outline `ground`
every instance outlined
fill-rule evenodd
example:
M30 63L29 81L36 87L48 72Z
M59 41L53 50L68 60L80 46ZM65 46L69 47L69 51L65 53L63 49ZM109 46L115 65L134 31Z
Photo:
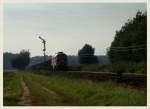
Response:
M146 88L136 88L129 85L123 84L119 84L109 80L107 81L95 81L88 79L79 78L62 74L55 73L51 74L47 74L35 72L16 72L18 71L14 72L4 73L4 106L19 106L17 105L26 106L146 106L147 102L147 95Z

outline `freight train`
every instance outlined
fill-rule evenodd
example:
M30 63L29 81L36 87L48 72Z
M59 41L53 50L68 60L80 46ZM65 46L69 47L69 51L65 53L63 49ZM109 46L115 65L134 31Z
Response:
M53 70L67 70L68 68L68 62L67 55L66 54L62 52L58 52L57 54L56 52L56 55L52 57L51 63Z

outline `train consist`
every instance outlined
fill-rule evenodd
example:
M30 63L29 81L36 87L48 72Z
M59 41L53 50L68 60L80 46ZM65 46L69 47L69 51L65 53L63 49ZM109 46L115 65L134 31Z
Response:
M62 52L59 52L57 53L50 59L44 62L38 63L28 67L27 69L30 70L67 70L68 68L68 59L66 54Z
M57 54L53 57L52 58L51 63L53 70L67 70L68 65L68 61L67 56L66 54L62 52L60 52L56 53Z

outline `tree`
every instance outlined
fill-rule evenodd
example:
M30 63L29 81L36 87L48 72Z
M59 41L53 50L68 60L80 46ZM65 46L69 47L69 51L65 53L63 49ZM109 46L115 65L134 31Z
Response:
M139 11L138 11L136 15L132 20L128 20L122 27L119 31L116 31L116 34L113 42L112 42L110 47L107 53L112 63L120 62L139 62L143 61L146 62L147 58L147 47L146 49L147 43L147 12L143 13Z
M30 52L25 50L21 50L23 51L20 51L19 55L18 53L17 56L13 59L12 60L12 66L15 68L22 70L24 70L27 65L29 64L30 60Z
M98 63L98 60L96 56L94 56L94 53L95 49L90 45L89 44L85 44L83 48L78 51L79 61L81 64L91 64Z

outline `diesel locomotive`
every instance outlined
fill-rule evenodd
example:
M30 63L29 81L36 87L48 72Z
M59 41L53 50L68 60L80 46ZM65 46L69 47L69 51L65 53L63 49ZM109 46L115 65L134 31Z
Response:
M68 61L67 56L66 54L62 52L59 52L55 54L56 55L52 57L51 63L53 70L67 70L68 65Z

